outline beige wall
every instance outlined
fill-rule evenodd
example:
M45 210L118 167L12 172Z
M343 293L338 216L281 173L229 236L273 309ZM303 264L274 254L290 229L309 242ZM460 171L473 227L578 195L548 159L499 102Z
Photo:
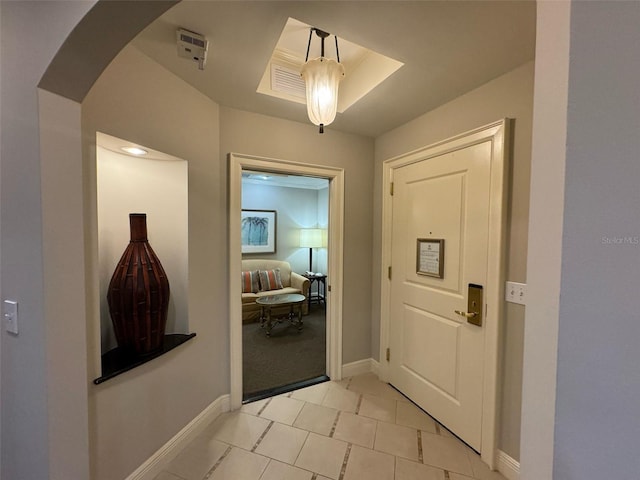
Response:
M422 116L400 127L377 138L375 144L375 156L376 162L374 196L374 233L372 298L377 299L380 291L381 225L381 185L382 161L506 117L514 119L513 148L510 177L510 199L508 215L508 243L507 280L526 282L527 227L528 223L530 164L531 156L531 137L534 64L530 62L517 69ZM503 387L499 448L515 459L519 458L524 306L506 303L506 311L503 351ZM376 301L373 305L372 352L376 359L379 354L380 304Z
M89 260L88 274L93 286L89 309L92 313L89 331L89 373L99 376L99 347L97 284L97 258L95 132L99 131L129 140L186 160L189 166L189 327L198 334L195 339L165 356L98 386L90 386L90 423L94 480L120 478L130 473L183 426L219 396L229 392L229 381L227 261L227 153L235 152L342 167L346 170L344 337L344 362L370 357L370 290L362 280L370 278L372 169L373 143L371 139L328 131L321 137L314 126L221 108L133 48L127 48L113 62L96 83L82 105Z
M89 301L89 375L99 376L99 320L96 206L95 140L97 131L132 141L188 161L189 203L189 290L188 294L189 330L197 333L196 338L166 355L89 390L92 480L124 478L136 468L215 399L229 391L227 319L219 305L227 304L225 249L218 246L226 244L226 200L219 186L226 183L220 168L218 138L219 122L217 105L134 49L126 48L103 73L82 104L84 174L88 260L87 275L92 288Z
M309 124L298 123L223 107L220 107L220 158L225 158L229 152L303 162L311 164L344 168L345 174L344 276L343 317L343 364L371 357L371 292L368 281L371 277L372 219L371 203L373 179L372 161L373 155L373 141L369 138L333 131L328 126L323 135L318 134L317 127ZM220 167L224 169L222 176L226 178L228 162L221 162ZM219 186L226 192L226 183Z

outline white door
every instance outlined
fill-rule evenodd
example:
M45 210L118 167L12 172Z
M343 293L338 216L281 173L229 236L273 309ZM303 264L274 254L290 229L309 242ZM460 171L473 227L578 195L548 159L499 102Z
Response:
M391 256L392 267L389 328L390 364L389 377L392 384L476 450L481 451L485 326L475 326L455 311L466 313L469 284L486 286L487 276L492 142L485 141L435 156L395 169L393 173ZM416 270L437 275L437 257L423 256L422 265L418 260L418 240L444 240L443 271L442 277L419 274ZM484 317L486 301L480 306ZM434 242L421 243L426 248Z

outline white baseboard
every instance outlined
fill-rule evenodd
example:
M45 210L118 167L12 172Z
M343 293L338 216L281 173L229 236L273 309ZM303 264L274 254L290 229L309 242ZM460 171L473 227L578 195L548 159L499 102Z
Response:
M380 372L380 363L376 360L372 358L370 359L371 365L371 369L372 373L375 373L379 378Z
M504 452L498 449L497 458L497 468L499 472L509 480L519 480L520 476L520 466L519 462L514 459Z
M138 468L125 479L128 480L153 480L163 469L180 451L209 425L213 421L222 414L230 410L230 396L227 394L219 397L207 407L171 439L157 451Z
M371 358L365 359L349 363L342 366L342 374L343 378L352 376L359 375L371 372L378 374L379 368L379 362Z

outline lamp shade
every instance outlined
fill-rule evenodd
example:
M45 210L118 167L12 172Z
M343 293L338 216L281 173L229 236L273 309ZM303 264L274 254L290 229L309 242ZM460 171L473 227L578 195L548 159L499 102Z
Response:
M324 230L320 229L311 228L309 229L300 229L300 242L299 246L309 248L319 248L324 246Z
M306 87L306 96L307 110L310 121L316 125L328 125L334 121L337 112L338 90L339 84L344 75L344 69L343 65L332 59L324 57L318 57L305 63L301 71Z

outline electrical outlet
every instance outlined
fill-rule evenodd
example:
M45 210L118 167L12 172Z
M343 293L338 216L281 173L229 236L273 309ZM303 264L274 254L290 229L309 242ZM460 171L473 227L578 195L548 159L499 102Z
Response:
M513 282L507 281L505 291L505 300L508 302L524 305L526 305L526 289L527 285L522 283Z
M17 335L18 333L18 302L10 300L5 300L3 304L3 311L5 328L7 332Z

